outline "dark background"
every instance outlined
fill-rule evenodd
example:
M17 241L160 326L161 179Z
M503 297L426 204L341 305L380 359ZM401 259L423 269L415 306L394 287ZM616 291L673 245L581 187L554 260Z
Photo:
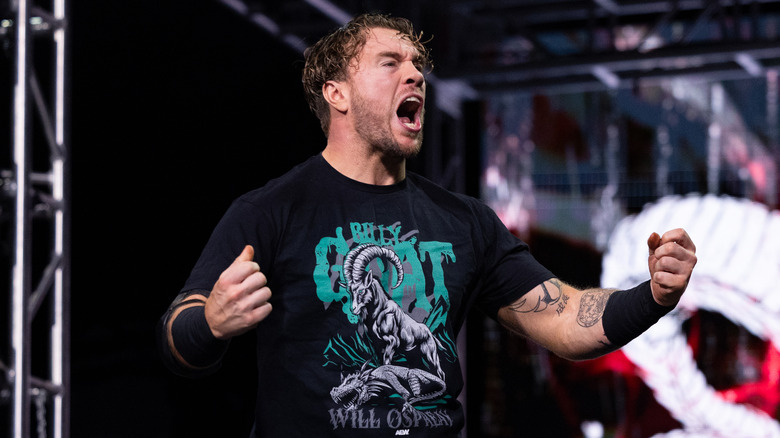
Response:
M300 83L301 57L216 1L138 1L126 2L70 1L71 70L72 276L72 437L247 436L255 389L251 335L234 341L222 373L196 382L176 377L163 368L155 350L154 326L181 287L213 227L235 196L261 185L323 148L325 139L304 100Z

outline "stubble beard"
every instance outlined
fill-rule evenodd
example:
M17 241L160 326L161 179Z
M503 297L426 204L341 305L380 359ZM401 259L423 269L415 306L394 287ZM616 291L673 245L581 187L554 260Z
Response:
M414 135L416 141L413 147L405 148L395 139L389 126L382 124L383 118L376 111L372 110L372 106L358 93L355 93L352 104L353 116L355 120L355 129L359 136L368 143L373 150L383 153L385 157L393 159L407 159L415 157L419 152L421 148L423 135L422 130ZM420 117L422 122L424 112Z

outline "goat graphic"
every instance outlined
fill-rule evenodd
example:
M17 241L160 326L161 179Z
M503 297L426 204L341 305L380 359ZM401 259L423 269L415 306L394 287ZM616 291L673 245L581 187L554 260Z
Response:
M439 377L443 380L445 375L440 365L437 347L443 348L426 325L418 322L405 313L397 303L393 301L370 269L366 269L373 260L381 258L396 268L397 281L391 289L399 287L403 281L404 273L402 264L397 254L389 248L378 246L374 244L363 244L350 251L343 262L343 273L346 283L341 285L347 288L352 300L351 309L352 313L359 316L361 322L374 336L382 352L382 364L390 365L397 349L411 351L418 347L424 358L436 371Z

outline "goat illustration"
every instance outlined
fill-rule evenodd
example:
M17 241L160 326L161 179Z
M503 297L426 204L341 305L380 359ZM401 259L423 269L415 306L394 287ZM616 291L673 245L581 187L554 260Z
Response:
M390 365L396 351L400 348L409 351L419 348L424 357L435 369L439 377L443 380L445 375L440 365L437 347L443 348L427 326L416 321L406 314L396 302L391 299L379 281L367 267L375 259L383 259L394 266L397 274L397 281L390 289L395 289L401 285L404 275L402 264L397 254L389 248L378 246L374 244L363 244L350 251L343 262L343 273L347 284L342 284L349 292L352 300L351 311L358 316L366 328L371 330L382 350L383 355L382 360L384 365Z

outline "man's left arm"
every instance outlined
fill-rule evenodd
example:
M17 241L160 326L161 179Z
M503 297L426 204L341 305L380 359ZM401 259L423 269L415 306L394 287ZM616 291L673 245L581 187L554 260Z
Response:
M654 232L648 240L648 264L650 279L634 288L620 291L612 289L579 289L556 279L545 281L511 304L501 308L498 313L499 321L510 330L529 338L562 357L573 360L591 359L618 349L642 333L676 305L686 288L696 262L695 247L687 233L680 228L668 232L661 236Z

